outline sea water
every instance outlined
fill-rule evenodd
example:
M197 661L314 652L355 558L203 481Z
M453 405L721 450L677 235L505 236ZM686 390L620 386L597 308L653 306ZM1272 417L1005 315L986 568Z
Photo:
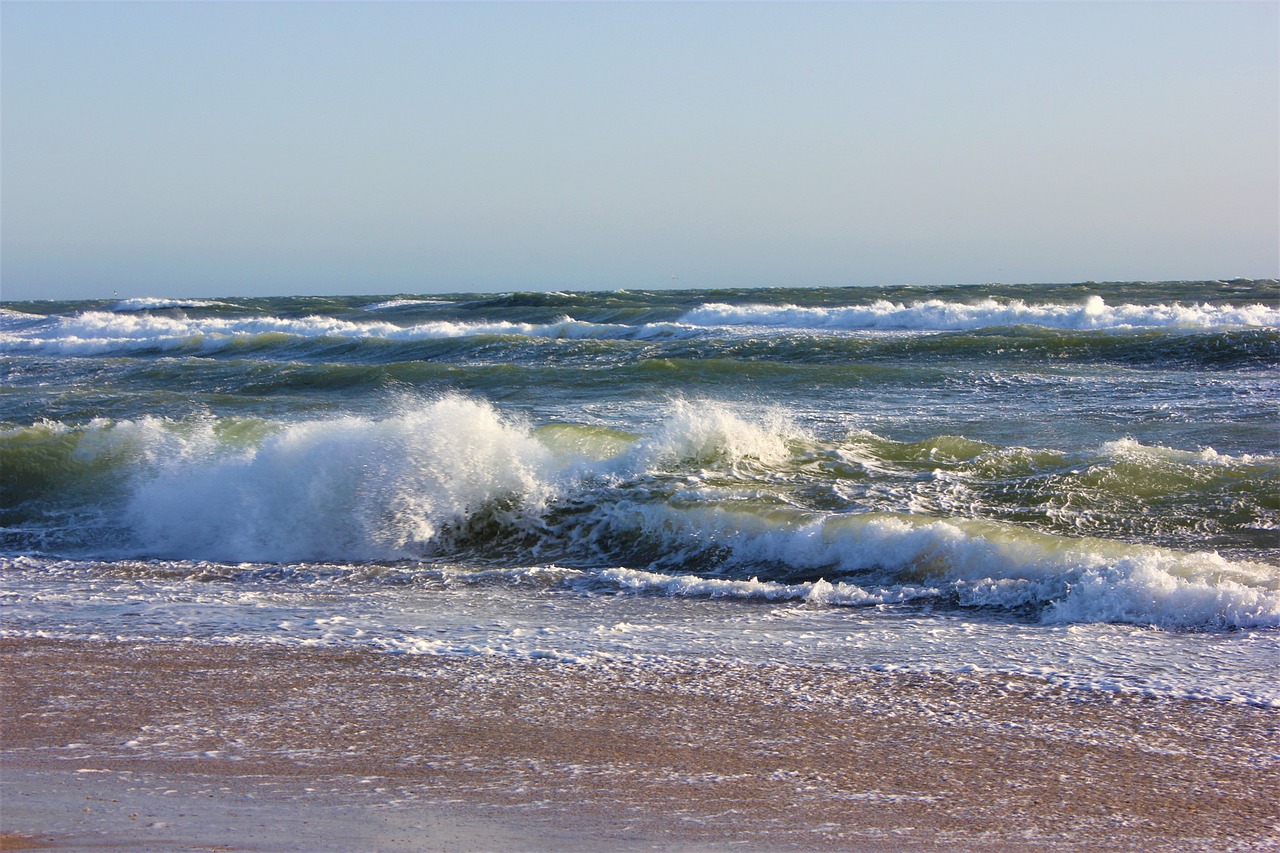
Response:
M658 667L688 657L839 668L1025 674L1074 689L1128 691L1280 707L1280 287L1275 280L1064 285L842 288L6 303L0 311L0 635L371 648L382 653L509 656Z

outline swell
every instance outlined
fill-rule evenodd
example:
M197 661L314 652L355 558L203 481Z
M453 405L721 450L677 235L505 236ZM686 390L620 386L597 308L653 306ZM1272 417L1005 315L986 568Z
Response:
M1081 364L1106 363L1138 368L1239 369L1264 369L1280 365L1280 329L1244 329L1192 332L1146 331L1121 334L1054 330L1030 327L1004 327L963 332L881 336L815 336L810 334L780 333L737 339L675 341L657 346L670 357L696 359L716 356L744 361L777 361L790 363L839 364L851 361L937 363L959 360L979 360L998 363Z
M588 323L566 317L549 324L436 322L406 326L383 322L356 322L334 318L198 318L125 315L101 313L11 322L0 334L0 353L11 357L82 358L123 357L167 358L178 357L385 364L403 361L504 362L559 364L627 364L649 359L727 359L811 364L972 359L1009 363L1112 363L1139 368L1160 367L1215 370L1266 369L1280 366L1280 327L1210 328L1180 327L1127 330L1074 330L1032 326L978 326L962 331L919 330L889 334L864 330L775 328L764 324L735 330L678 323L631 325Z
M1011 326L1028 326L1079 331L1164 328L1201 329L1243 326L1280 326L1280 309L1263 303L1234 306L1205 304L1133 304L1109 305L1101 296L1091 295L1080 303L1029 303L1020 299L1004 300L989 298L971 302L960 302L937 299L907 303L878 300L869 304L834 307L809 307L790 304L745 304L709 303L687 313L681 321L695 326L735 326L740 325L823 330L854 330L956 331Z
M641 432L573 423L532 425L475 399L447 395L431 401L408 400L382 418L348 416L288 422L238 418L136 419L70 427L50 422L8 429L0 437L0 463L8 473L0 497L6 552L254 562L445 560L511 565L556 563L604 574L625 587L626 572L703 579L685 582L688 594L708 594L718 583L808 585L828 604L926 600L949 606L1028 610L1050 620L1148 622L1179 627L1280 625L1278 459L1152 447L1125 440L1078 451L995 446L953 435L903 443L860 431L835 440L813 438L783 409L738 409L705 401L673 402L662 420Z
M86 311L66 316L54 315L36 323L10 310L0 331L0 347L13 354L26 352L72 356L97 356L115 353L156 354L183 352L211 354L233 351L258 351L316 341L322 346L372 342L395 342L414 343L437 340L523 338L583 340L641 340L692 334L688 329L668 324L625 325L584 322L566 316L544 323L500 320L476 321L438 320L407 325L379 319L357 321L338 316L314 315L299 317L268 315L191 317L182 312L126 312Z

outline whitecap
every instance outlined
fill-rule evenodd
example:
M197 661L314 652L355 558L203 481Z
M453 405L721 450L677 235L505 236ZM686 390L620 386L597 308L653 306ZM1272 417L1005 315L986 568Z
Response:
M750 326L821 330L965 331L998 326L1027 325L1066 330L1208 329L1248 326L1280 327L1280 308L1262 304L1231 306L1203 304L1108 305L1100 296L1094 295L1077 305L1060 303L1030 304L1018 299L1002 300L986 299L965 304L937 299L908 303L878 300L866 305L839 307L807 307L788 305L706 303L680 317L680 323L703 327Z

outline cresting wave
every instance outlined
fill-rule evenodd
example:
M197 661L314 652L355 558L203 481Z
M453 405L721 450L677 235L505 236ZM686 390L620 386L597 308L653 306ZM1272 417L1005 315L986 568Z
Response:
M355 322L338 318L318 316L287 318L270 316L248 317L190 317L93 311L36 322L11 310L0 328L0 352L21 353L34 352L57 355L99 355L117 352L168 352L213 353L255 342L272 344L278 338L312 339L413 341L484 336L516 336L536 338L601 339L641 339L691 333L666 323L634 327L578 322L567 317L549 324L438 321L407 326L378 321Z
M422 306L445 304L452 304L452 300L411 298L398 298L369 304L362 307L364 311L384 311Z
M833 307L804 307L793 305L748 304L744 305L707 304L681 317L683 323L700 326L734 326L741 325L823 330L963 331L1002 326L1028 325L1065 330L1206 329L1247 326L1280 327L1280 308L1264 304L1229 306L1204 304L1108 305L1101 296L1092 295L1081 304L1029 304L1019 299L1000 300L988 299L967 303L934 299L910 304L878 300L868 305Z
M211 354L252 344L266 345L287 340L386 341L420 341L489 336L608 341L692 340L711 334L734 334L734 329L783 329L795 332L951 332L1022 326L1073 332L1210 331L1280 328L1280 308L1262 303L1234 305L1200 304L1110 305L1095 294L1080 304L1052 303L1030 304L1018 299L985 299L969 302L930 300L908 303L877 300L867 304L837 307L707 303L668 321L632 323L577 319L567 313L543 323L452 317L423 321L386 319L402 309L446 308L455 304L447 300L398 299L362 306L367 317L246 315L218 313L215 309L238 307L222 301L139 299L119 303L111 309L45 317L6 309L0 310L0 353L92 356L113 353L168 353ZM212 315L191 317L180 309L207 309Z
M28 551L44 537L69 553L247 562L453 560L525 565L554 563L586 571L609 589L655 594L800 599L827 606L906 602L1033 613L1050 622L1110 621L1181 628L1280 627L1280 569L1270 563L1087 536L1065 536L1008 521L877 505L862 498L880 488L876 473L901 468L914 483L925 465L999 464L1001 450L956 437L905 445L860 432L833 447L809 437L781 410L742 412L709 402L673 402L664 421L644 434L558 423L537 428L472 398L447 396L429 401L403 401L399 410L381 420L351 416L287 423L209 417L176 422L150 417L70 428L49 422L0 434L8 478L3 505L9 553ZM1121 441L1098 452L1134 467L1143 483L1172 466L1175 490L1204 478L1254 476L1274 482L1278 460L1151 448ZM1024 457L1008 460L1013 468L1037 463ZM83 505L65 499L71 494L91 496Z
M229 307L230 303L214 300L186 299L175 299L151 297L141 297L123 300L114 305L110 310L117 312L142 311L181 308L204 308Z

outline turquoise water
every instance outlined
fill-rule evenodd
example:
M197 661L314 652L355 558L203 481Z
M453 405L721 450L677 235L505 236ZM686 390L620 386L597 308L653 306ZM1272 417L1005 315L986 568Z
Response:
M974 667L1051 675L1068 683L1280 702L1271 680L1280 623L1280 287L1273 281L918 287L7 303L0 312L0 561L8 632L368 645L396 652L665 656L696 654L854 666Z

